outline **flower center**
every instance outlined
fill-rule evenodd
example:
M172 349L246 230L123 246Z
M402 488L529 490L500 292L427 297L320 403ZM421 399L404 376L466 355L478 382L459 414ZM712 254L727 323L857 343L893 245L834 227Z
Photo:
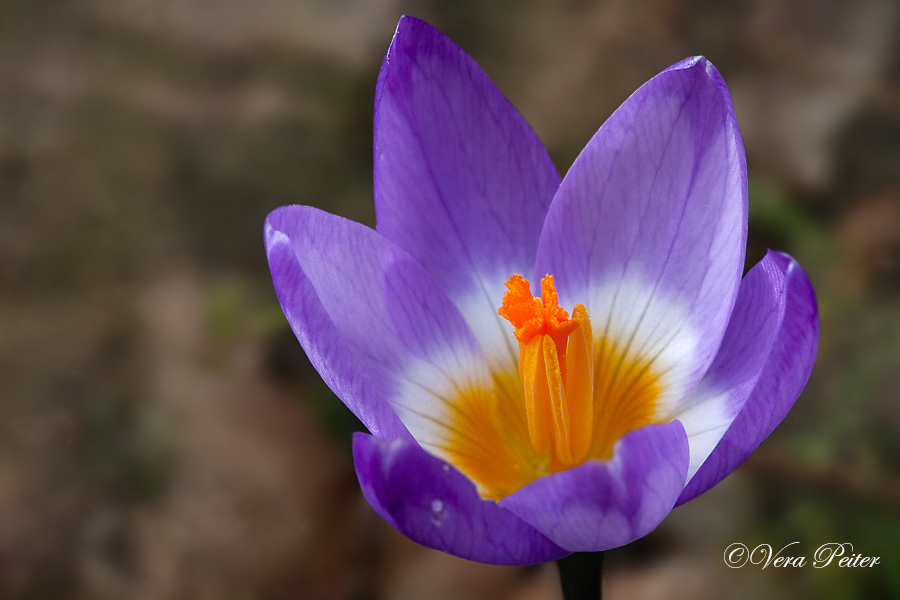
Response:
M561 306L550 274L541 281L541 297L532 297L528 281L515 274L506 283L507 290L498 313L514 326L519 348L518 365L497 362L490 366L491 382L461 380L453 393L446 396L442 416L427 423L440 433L421 437L421 443L465 473L475 484L481 497L499 500L540 477L577 466L588 460L608 460L613 456L616 442L629 432L659 420L659 400L664 391L663 375L654 363L655 358L632 346L628 337L612 335L609 324L595 337L585 306L577 304L570 315Z
M550 453L552 471L568 468L582 462L591 446L594 426L593 387L593 343L590 319L583 304L575 305L571 318L560 306L552 275L546 275L541 282L541 298L532 297L528 281L515 273L506 283L507 290L498 313L515 327L515 336L519 343L519 375L523 388L529 439L534 449L540 454Z

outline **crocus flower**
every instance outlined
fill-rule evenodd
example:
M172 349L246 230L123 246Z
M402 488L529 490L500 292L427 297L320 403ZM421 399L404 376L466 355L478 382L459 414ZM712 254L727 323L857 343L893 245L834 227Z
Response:
M660 73L635 92L595 134L562 180L534 132L468 55L428 24L406 16L400 21L377 81L374 127L375 230L307 206L285 206L268 215L264 241L277 295L295 334L323 379L372 433L354 435L354 465L366 499L386 521L416 542L462 557L494 564L527 564L557 559L575 551L600 551L628 543L652 531L674 507L706 491L735 469L783 419L808 379L818 342L816 297L802 268L788 255L771 251L743 277L748 205L744 151L728 90L716 69L703 57L689 58Z

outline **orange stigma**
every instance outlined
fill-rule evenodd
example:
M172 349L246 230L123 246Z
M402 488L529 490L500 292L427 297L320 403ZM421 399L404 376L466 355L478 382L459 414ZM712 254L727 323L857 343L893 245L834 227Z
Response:
M508 320L515 328L515 338L522 343L527 343L538 335L549 335L565 353L565 345L562 343L577 324L569 318L567 312L558 305L558 294L553 283L553 275L547 274L541 281L541 298L532 297L528 280L517 274L513 274L505 284L508 291L504 294L503 303L497 314Z

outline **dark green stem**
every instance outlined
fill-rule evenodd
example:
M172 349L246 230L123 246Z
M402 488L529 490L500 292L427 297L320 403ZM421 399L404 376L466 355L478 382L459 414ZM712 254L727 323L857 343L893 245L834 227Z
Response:
M564 600L601 600L601 579L603 552L577 552L556 561L559 570Z

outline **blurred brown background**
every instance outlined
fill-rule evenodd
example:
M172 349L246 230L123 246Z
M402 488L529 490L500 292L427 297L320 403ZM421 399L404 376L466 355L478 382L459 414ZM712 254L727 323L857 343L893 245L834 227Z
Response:
M563 172L609 113L646 79L686 56L703 53L715 63L732 89L749 159L751 206L749 262L759 259L768 245L791 252L806 267L819 293L822 333L818 361L807 389L781 427L744 466L715 490L676 511L649 538L609 553L605 585L609 599L900 598L900 44L900 4L895 0L612 0L608 1L346 0L6 0L0 3L0 599L285 599L559 599L554 567L502 568L471 563L414 545L382 522L362 499L350 460L350 434L359 424L321 382L293 338L273 295L262 245L262 223L267 212L284 203L310 204L372 225L371 114L376 74L400 14L407 12L430 21L472 54L535 128ZM721 558L727 544L792 546L807 558L824 542L852 542L856 551L881 557L881 565L867 569L728 569Z

